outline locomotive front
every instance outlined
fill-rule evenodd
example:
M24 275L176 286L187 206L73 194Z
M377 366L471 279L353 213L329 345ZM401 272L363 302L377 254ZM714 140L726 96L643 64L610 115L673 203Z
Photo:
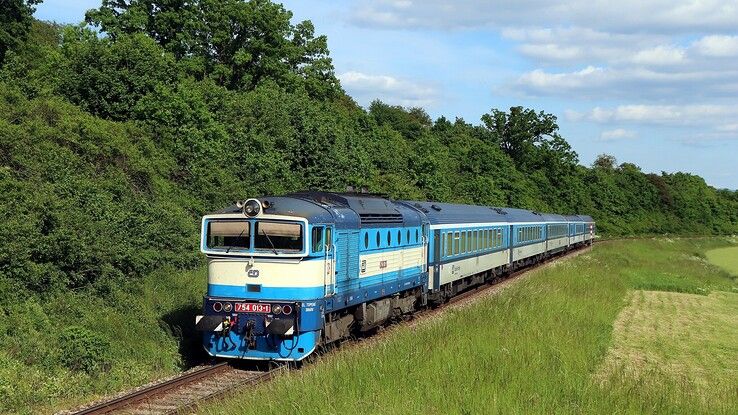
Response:
M205 216L202 221L201 251L208 256L208 287L203 306L203 314L196 317L196 329L202 332L203 346L210 355L219 357L264 360L300 360L314 351L319 340L327 278L332 275L332 249L330 215L306 202L289 198L250 199L222 212Z

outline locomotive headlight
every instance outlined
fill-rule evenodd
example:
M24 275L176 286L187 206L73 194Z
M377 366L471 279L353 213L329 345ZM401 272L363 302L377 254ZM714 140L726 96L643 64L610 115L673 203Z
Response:
M232 304L229 302L225 302L223 305L223 311L226 312L230 312L232 309Z
M289 305L284 305L282 308L282 312L286 315L287 315L291 314L292 310L292 307Z
M213 311L217 312L221 312L223 308L223 307L222 303L218 302L216 302L212 304L212 307Z
M247 200L243 206L243 211L244 215L251 217L257 216L261 210L261 205L259 201L255 199Z
M273 314L277 314L281 313L282 309L283 308L279 305L274 305L272 308L272 310Z

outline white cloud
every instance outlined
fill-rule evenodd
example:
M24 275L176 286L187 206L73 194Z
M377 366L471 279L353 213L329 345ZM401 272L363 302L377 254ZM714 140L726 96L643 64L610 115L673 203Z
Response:
M433 105L438 98L438 90L432 86L387 75L373 75L355 71L348 71L338 76L343 87L362 104L366 105L375 99L380 99L386 103L411 107Z
M738 68L724 67L704 68L692 66L685 68L655 68L626 65L616 65L605 67L588 65L583 69L559 72L551 72L541 69L536 69L525 73L518 77L514 84L515 90L525 95L540 96L557 96L572 99L599 99L603 98L648 101L652 100L677 102L702 101L723 98L733 98L738 90Z
M588 84L603 80L607 75L602 68L589 66L579 71L566 73L548 73L539 69L523 74L518 81L520 84L529 86L542 91L548 90L553 88L558 89L578 89Z
M738 2L734 0L723 1L719 0L692 1L688 0L623 0L618 2L582 0L566 0L562 2L552 2L548 0L522 0L514 2L499 0L457 0L453 2L443 0L363 1L355 8L352 19L355 23L365 26L405 29L429 28L443 30L451 30L514 26L548 26L552 21L564 26L596 27L606 31L624 33L638 31L653 33L692 33L696 31L733 31L738 20Z
M738 108L731 105L713 105L709 104L695 105L651 105L639 104L637 105L621 105L614 108L608 108L596 107L587 113L571 112L565 114L576 120L586 120L599 123L630 122L644 124L666 124L670 125L701 124L713 124L726 125L738 115Z
M520 49L523 54L542 58L548 60L569 60L581 58L582 54L582 50L580 48L572 46L564 46L553 43L547 43L543 44L523 44Z
M680 47L661 45L652 48L641 50L631 58L634 63L652 66L665 65L671 65L683 63L685 60L685 50Z
M693 47L699 54L710 57L734 57L738 56L738 36L708 35L710 36L705 36L693 43Z
M623 139L633 139L637 137L636 133L633 131L620 128L615 129L603 131L600 136L601 141L611 141Z
M623 34L609 33L586 27L566 27L544 28L530 27L526 28L503 28L501 32L502 36L508 39L521 42L520 51L525 55L535 59L540 63L565 63L574 64L584 62L604 62L624 61L633 54L635 50L644 50L656 47L663 43L668 41L668 37L650 34ZM550 53L557 50L570 53Z

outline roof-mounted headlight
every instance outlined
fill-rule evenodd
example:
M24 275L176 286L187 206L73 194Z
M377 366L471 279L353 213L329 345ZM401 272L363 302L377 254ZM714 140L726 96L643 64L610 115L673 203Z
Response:
M258 200L254 199L250 199L243 203L242 208L244 215L251 217L257 216L261 211L261 204Z

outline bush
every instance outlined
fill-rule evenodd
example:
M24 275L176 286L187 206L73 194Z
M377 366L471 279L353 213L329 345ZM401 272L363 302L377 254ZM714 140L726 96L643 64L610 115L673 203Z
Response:
M61 354L61 362L68 368L75 371L83 371L87 373L92 373L96 371L108 371L110 364L109 350L110 346L109 342L96 333L83 327L77 326L70 326L62 331L59 339L59 343Z

